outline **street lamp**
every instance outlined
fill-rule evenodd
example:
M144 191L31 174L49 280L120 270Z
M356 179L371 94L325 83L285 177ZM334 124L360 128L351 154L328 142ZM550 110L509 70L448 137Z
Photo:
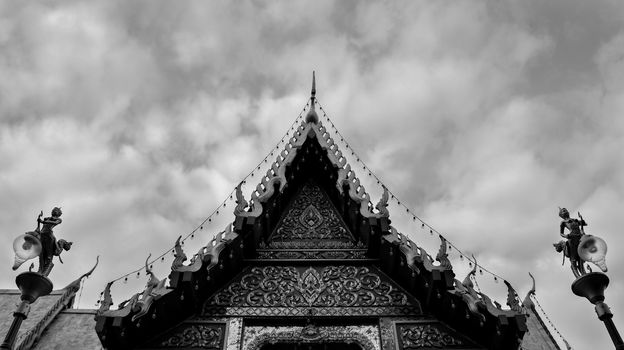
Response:
M53 288L52 282L46 277L36 272L29 271L19 274L16 278L16 283L21 292L21 301L13 315L14 315L14 319L4 340L4 342L0 345L0 349L12 349L19 329L23 320L27 318L30 308L30 304L34 303L40 296L49 295Z
M53 233L53 228L62 222L60 218L62 213L60 208L54 208L50 217L42 219L43 213L42 211L37 219L38 224L35 230L19 236L13 241L13 247L15 254L15 262L13 266L14 271L26 261L39 256L39 268L37 272L32 272L32 265L28 272L23 272L16 277L16 283L21 293L21 301L16 310L13 314L14 318L0 349L13 349L17 334L23 320L27 318L30 310L30 305L40 297L50 294L54 286L48 276L54 265L52 261L53 256L60 256L63 250L70 250L72 243L62 239L57 241Z
M575 295L586 298L594 305L598 317L604 324L617 350L624 350L624 343L612 319L613 315L605 301L604 292L609 283L609 277L604 273L607 269L605 258L607 251L607 243L599 237L585 234L583 227L587 225L579 213L579 219L570 218L569 213L565 208L560 208L559 215L563 220L560 226L560 235L568 240L553 244L556 250L563 253L570 259L572 271L576 278L570 287ZM591 262L600 268L604 272L592 272L590 266L585 267L585 262ZM564 234L564 229L568 229L570 234Z

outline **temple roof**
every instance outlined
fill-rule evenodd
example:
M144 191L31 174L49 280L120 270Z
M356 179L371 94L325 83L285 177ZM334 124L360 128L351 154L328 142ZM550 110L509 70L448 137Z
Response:
M534 301L536 289L535 279L532 274L529 274L532 280L532 287L527 293L522 303L527 315L527 334L523 337L521 345L521 350L561 350L561 348L558 344L549 328L544 321L537 309ZM567 341L561 337L566 346L567 350L571 350L571 348Z
M518 344L526 330L525 313L512 287L508 284L508 310L495 305L488 296L474 290L469 276L462 282L456 279L446 252L447 244L443 237L435 259L422 248L392 227L387 207L388 193L386 189L374 208L367 192L314 110L316 89L313 76L310 112L300 124L253 191L249 202L242 194L242 182L236 189L237 205L234 209L234 222L217 235L215 240L200 249L189 262L178 239L168 287L146 267L150 278L144 291L136 294L116 310L111 310L110 283L104 293L105 297L98 312L96 329L103 344L110 349L131 347L146 341L155 333L161 332L188 318L238 274L257 264L293 263L306 265L371 264L416 299L423 312L472 337L474 341L490 349L512 348ZM336 254L322 256L285 254L293 250L321 251L334 250ZM353 257L343 252L355 248L360 249L361 255ZM292 225L288 238L280 229L285 225ZM284 242L295 242L296 247L290 247ZM298 237L292 236L292 232L301 232ZM330 240L335 246L325 246Z
M97 265L97 261L93 268L60 290L54 290L48 295L39 297L32 306L27 318L23 322L19 330L14 347L17 350L25 350L37 348L67 348L68 342L73 342L79 345L86 343L87 347L78 346L78 348L88 348L92 345L97 345L97 339L93 331L93 310L80 311L71 309L73 305L76 295L80 288L81 281L92 273ZM20 302L21 293L18 289L8 290L0 290L0 309L8 315L12 313ZM6 334L12 322L12 317L0 318L0 333ZM83 316L74 317L71 315L89 313L86 323ZM38 345L44 337L46 338L45 347ZM58 343L58 347L53 346Z

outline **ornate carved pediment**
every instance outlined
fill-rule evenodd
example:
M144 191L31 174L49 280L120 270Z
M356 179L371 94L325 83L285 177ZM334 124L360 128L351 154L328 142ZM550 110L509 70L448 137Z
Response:
M417 301L371 266L336 266L310 267L276 266L253 267L205 303L203 311L204 316L224 314L235 316L346 316L377 315L414 315L421 314L421 308Z
M355 239L346 226L322 189L316 184L308 182L303 187L269 239L268 248L312 248L334 248L338 245L344 247L354 247Z
M195 322L186 322L178 326L172 330L156 338L149 342L146 347L151 349L155 348L159 349L174 348L182 348L191 350L198 349L210 349L219 350L223 348L223 344L226 337L226 324L222 322L193 321Z

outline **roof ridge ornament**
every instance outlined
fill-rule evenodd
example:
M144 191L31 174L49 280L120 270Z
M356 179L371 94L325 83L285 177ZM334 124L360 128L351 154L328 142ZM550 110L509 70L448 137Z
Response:
M309 123L311 122L315 124L318 123L319 119L317 114L315 110L316 89L315 78L315 71L313 71L313 75L312 86L310 101L310 109L308 113L305 118L305 123Z
M522 304L526 309L530 309L536 307L531 299L531 296L535 296L536 290L536 282L534 276L529 271L529 275L532 281L532 286L530 290L527 293L522 303Z
M95 270L99 263L99 256L100 255L96 256L96 261L94 266L87 272L82 275L77 279L72 282L65 287L64 289L73 289L75 293L76 292L80 289L80 284L84 278L88 278L93 272Z

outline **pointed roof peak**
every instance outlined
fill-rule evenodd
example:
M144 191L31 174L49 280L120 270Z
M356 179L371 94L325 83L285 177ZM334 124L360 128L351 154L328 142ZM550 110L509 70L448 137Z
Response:
M315 100L316 90L315 75L315 71L313 71L313 75L312 86L310 101L310 109L305 119L306 122L309 123L311 122L316 124L317 123L319 119L317 114L315 110Z

